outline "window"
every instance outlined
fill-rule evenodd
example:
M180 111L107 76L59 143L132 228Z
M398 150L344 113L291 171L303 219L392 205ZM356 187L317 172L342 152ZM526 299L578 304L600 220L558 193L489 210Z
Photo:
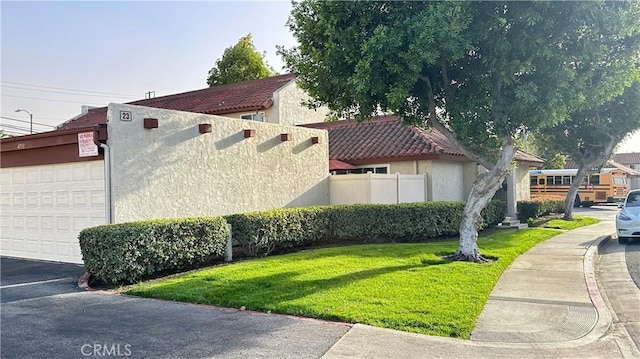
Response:
M353 169L348 171L353 174L365 174L370 172L373 173L382 174L386 174L388 173L388 169L385 165L384 167L365 167Z
M540 178L539 181L539 185L543 185L545 184L545 180L544 178Z
M534 186L537 185L538 181L538 180L537 176L531 176L530 179L530 185Z
M241 116L241 119L248 120L256 121L261 122L265 122L265 115L262 111L261 113L259 113L244 115Z
M600 176L598 175L593 175L589 176L589 183L595 185L599 185L600 183Z
M338 175L351 174L365 174L370 172L378 174L389 174L389 165L371 165L369 166L352 169L344 170L338 170L332 171L332 174Z
M625 178L623 177L613 177L613 183L617 185L621 185L625 184Z
M640 207L640 192L633 192L628 195L626 204L624 205L627 207Z
M552 176L547 176L546 183L547 181L547 185L553 185L554 183L554 177Z
M562 185L562 176L555 176L554 179L554 185Z
M565 185L570 185L571 183L571 177L569 176L563 176L562 179L562 184Z

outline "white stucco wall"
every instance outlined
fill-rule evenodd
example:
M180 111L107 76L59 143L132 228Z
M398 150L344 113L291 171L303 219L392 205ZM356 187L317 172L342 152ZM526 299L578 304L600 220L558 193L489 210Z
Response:
M154 218L217 215L283 207L290 207L329 203L328 164L328 138L325 130L284 126L229 118L127 105L111 104L108 110L108 126L112 180L111 180L114 222L119 222ZM154 129L143 129L143 118L158 118L159 126ZM212 133L200 134L198 128L199 123L211 123ZM120 121L120 111L131 111L132 122ZM256 129L256 137L244 138L243 129ZM292 133L292 141L281 142L280 133ZM312 144L311 139L314 135L320 137L321 144Z
M433 189L432 198L433 201L466 201L464 180L465 176L464 171L465 163L461 162L443 161L431 161L432 170L430 175L431 179L431 185Z
M289 125L291 126L300 124L324 122L329 112L327 108L323 107L318 109L310 109L301 103L310 97L292 81L277 91L274 95L274 103L273 110L277 109L277 115L279 118L279 123L283 125Z
M403 174L418 174L418 161L404 161L400 162L392 162L389 164L390 168L389 173L392 174L398 173Z
M530 199L530 186L529 167L524 166L520 166L516 168L516 201L526 200Z
M307 108L302 102L309 99L308 95L293 82L289 83L273 94L273 106L266 110L262 111L243 112L227 114L223 115L226 117L236 118L240 119L242 115L246 115L261 112L265 113L265 122L277 124L293 126L299 124L324 122L329 112L327 108L323 107L316 110Z

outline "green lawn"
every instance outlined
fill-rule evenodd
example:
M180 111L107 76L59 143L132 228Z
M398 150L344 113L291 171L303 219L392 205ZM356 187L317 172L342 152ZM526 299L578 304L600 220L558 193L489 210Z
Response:
M515 258L537 244L560 233L550 229L529 229L496 231L479 239L478 243L483 255L497 260L486 264L444 261L440 256L456 252L457 241L426 243L357 245L310 250L285 255L242 261L191 272L186 274L140 284L128 289L127 294L171 300L249 309L370 325L441 336L468 338L489 294L503 271Z
M599 220L595 218L580 216L573 216L574 221L568 221L560 219L556 219L548 221L544 225L545 228L549 228L567 230L575 229L579 227L591 225L599 222Z

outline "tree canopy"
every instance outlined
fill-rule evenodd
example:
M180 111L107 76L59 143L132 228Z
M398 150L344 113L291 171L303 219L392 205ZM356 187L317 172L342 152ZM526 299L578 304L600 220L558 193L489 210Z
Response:
M221 58L216 61L214 66L208 73L207 83L210 87L220 85L258 79L276 75L275 71L264 61L264 54L259 53L256 49L253 43L251 33L240 39L236 45L226 48Z
M459 259L480 260L476 243L479 215L509 172L519 136L562 121L573 111L581 109L586 103L599 104L622 92L623 79L631 77L637 57L637 39L639 32L639 4L631 2L516 2L336 2L308 0L294 4L289 26L300 45L292 49L280 49L289 69L298 74L298 83L321 105L326 105L339 117L362 119L387 111L400 115L406 122L432 126L457 145L468 158L484 166L489 171L478 175L467 201L460 229ZM600 86L591 86L596 80Z
M568 119L549 128L541 129L541 137L544 141L545 146L551 151L562 152L570 156L579 166L576 177L565 200L565 219L572 219L572 211L579 185L590 169L602 167L611 156L617 145L631 133L640 128L640 81L636 81L630 86L625 88L622 94L598 106L590 106L582 110L571 113Z

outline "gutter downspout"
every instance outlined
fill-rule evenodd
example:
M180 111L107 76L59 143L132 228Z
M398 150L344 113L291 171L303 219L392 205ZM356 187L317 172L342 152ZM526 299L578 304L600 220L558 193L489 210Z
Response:
M110 150L109 146L104 143L100 143L99 145L104 151L104 167L105 189L105 194L106 216L106 220L107 224L113 223L112 210L111 184L110 158Z

